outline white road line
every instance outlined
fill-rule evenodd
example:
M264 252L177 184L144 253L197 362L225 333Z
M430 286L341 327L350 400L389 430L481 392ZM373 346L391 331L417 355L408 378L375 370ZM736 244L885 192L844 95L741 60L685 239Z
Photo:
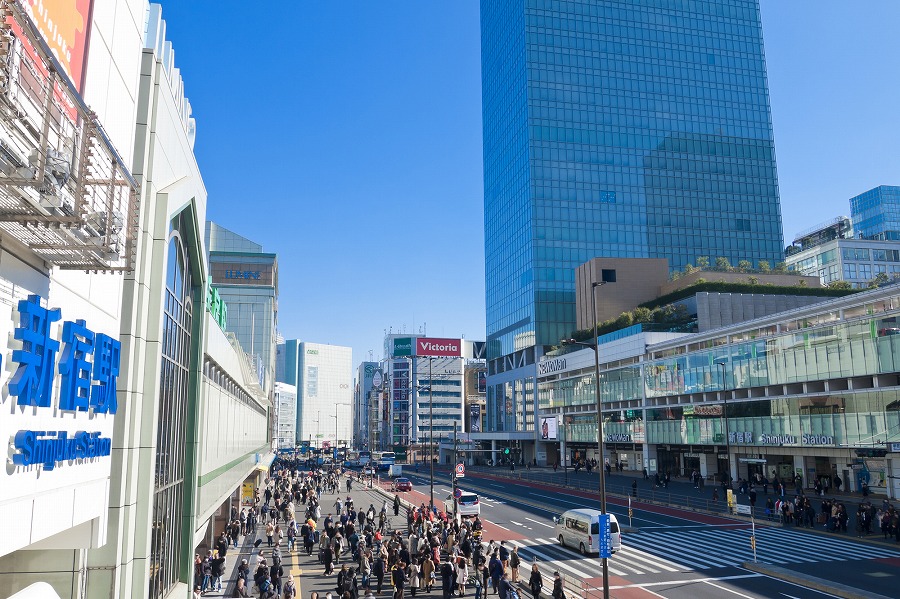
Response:
M523 524L515 521L510 520L511 523L518 526L524 526Z
M623 546L619 553L633 560L637 560L640 562L645 562L653 566L669 572L681 572L684 568L677 565L664 559L630 547Z
M489 522L495 526L496 526L504 530L510 531L508 530L511 530L494 522L487 521Z
M652 582L610 586L610 590L619 590L631 588L642 588L652 586L662 586L674 584L679 584L700 583L710 581L722 581L761 577L765 576L761 574L751 573L753 574L728 576L717 578L709 578L709 577L694 579L679 579L667 581L658 581Z
M593 578L590 574L568 565L565 561L557 560L546 554L540 551L536 550L533 546L529 546L516 540L512 540L511 543L523 549L527 549L532 554L540 556L547 562L553 562L554 567L555 567L567 570L579 577L583 579L588 578Z
M525 517L527 518L524 519L535 523L548 528L554 528L554 526L549 525L539 521L529 518Z
M754 599L752 596L746 595L735 590L729 589L723 586L715 584L710 581L703 581L703 583L708 585L738 596L747 599Z

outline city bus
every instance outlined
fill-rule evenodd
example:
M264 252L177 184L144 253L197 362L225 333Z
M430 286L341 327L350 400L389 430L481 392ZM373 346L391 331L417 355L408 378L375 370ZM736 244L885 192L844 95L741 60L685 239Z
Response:
M371 462L372 456L370 451L358 451L358 465L363 468L367 466Z
M387 451L373 454L373 461L375 462L377 471L386 471L390 470L390 466L395 463L395 453Z

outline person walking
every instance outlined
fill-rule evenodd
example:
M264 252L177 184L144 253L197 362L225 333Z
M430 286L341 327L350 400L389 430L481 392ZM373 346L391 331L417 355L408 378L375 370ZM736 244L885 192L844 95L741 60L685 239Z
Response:
M411 592L411 596L415 597L418 589L420 585L420 567L416 564L414 558L409 565L409 587Z
M394 599L404 599L405 586L407 581L406 570L405 572L406 564L402 562L399 562L392 572L392 583L395 590L393 595Z
M518 553L518 547L514 546L509 558L509 562L511 579L512 583L514 584L518 582L518 574L519 576L518 568L520 567L521 563L520 557Z
M563 584L562 580L558 571L554 573L554 578L553 587L551 595L552 599L567 599L563 589Z
M393 502L394 515L397 516L399 515L399 511L401 506L399 495L395 494Z
M531 572L528 584L533 596L533 599L539 599L543 584L543 579L538 567L537 563L532 564Z

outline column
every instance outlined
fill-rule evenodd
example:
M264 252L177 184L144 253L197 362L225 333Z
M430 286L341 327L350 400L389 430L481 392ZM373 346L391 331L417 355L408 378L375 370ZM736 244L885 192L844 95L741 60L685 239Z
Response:
M493 464L496 465L498 461L497 450L497 444L496 440L491 440L491 459Z

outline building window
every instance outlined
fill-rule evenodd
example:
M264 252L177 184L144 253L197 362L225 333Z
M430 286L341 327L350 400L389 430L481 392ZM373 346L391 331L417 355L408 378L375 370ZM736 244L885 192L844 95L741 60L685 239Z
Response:
M855 263L845 263L843 266L843 278L846 280L854 279L857 278L857 268Z
M184 553L181 545L188 540L182 539L187 406L189 402L189 379L192 315L192 285L187 255L176 232L172 234L168 249L165 300L163 315L160 382L160 392L158 404L158 429L155 459L155 476L151 539L149 594L151 599L163 598L178 581L180 556Z
M864 248L843 248L843 260L849 260L866 261L870 260L869 254L869 250Z
M873 278L872 269L872 264L858 264L858 276L859 278L867 281Z

